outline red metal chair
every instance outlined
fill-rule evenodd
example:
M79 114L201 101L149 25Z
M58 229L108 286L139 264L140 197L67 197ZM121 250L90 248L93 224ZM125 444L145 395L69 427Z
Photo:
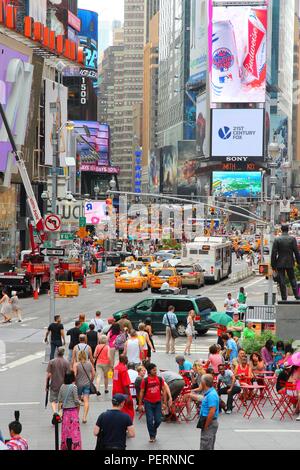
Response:
M287 416L293 419L294 412L294 408L298 403L298 392L296 389L296 384L288 382L286 382L284 388L279 391L278 394L277 401L275 398L275 405L271 419L273 419L278 412L280 416L280 421L284 420Z

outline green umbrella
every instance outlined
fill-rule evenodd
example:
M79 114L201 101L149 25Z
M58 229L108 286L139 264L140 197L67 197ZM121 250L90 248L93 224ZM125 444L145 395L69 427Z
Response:
M224 312L212 312L210 315L210 319L219 325L226 326L232 321L232 318Z

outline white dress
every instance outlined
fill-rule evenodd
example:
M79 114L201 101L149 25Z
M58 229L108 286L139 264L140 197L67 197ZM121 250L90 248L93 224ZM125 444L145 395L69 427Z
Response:
M189 322L186 329L186 335L189 336L194 336L195 332L194 325Z
M9 315L11 312L11 305L9 301L9 297L7 296L6 296L4 301L1 305L1 314L5 315Z

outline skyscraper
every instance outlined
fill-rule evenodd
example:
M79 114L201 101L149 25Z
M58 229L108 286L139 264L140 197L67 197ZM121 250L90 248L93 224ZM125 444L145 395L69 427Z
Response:
M143 62L144 46L144 22L145 0L124 0L124 44L109 48L105 53L101 69L99 107L99 116L101 121L110 124L112 135L111 157L113 162L121 168L119 183L122 191L132 191L132 163L135 146L141 145L140 139L136 141L133 122L133 111L143 100L143 76L144 66Z

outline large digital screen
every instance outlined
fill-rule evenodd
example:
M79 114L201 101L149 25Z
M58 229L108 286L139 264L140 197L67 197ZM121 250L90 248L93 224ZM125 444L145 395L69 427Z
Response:
M178 165L177 188L177 193L180 195L190 196L193 194L198 196L198 180L200 172L201 172L199 162L196 157L196 145L195 141L178 141Z
M177 188L177 152L173 146L166 146L161 149L161 163L162 161L161 170L161 188L163 194L176 194Z
M161 167L160 154L160 150L156 149L157 150L152 150L150 153L149 174L149 192L151 193L158 194L160 190L160 173Z
M214 6L212 16L212 24L209 29L209 43L211 74L211 103L242 103L251 102L264 103L266 99L266 75L268 10L266 6Z
M78 134L83 136L83 139L78 139L77 151L81 156L81 158L88 157L93 154L93 150L98 153L99 157L98 165L103 166L109 166L109 156L110 138L109 125L101 124L96 121L74 121L75 125L75 130Z
M207 98L207 94L205 93L197 97L196 116L196 149L198 157L208 157L208 137L207 114L207 106L206 102Z
M211 155L212 159L224 161L237 161L236 158L244 158L244 162L251 159L262 160L264 152L264 109L213 109L212 114L211 133L212 131L211 142Z
M213 172L212 191L214 196L225 197L229 197L231 198L236 197L255 198L261 196L262 184L262 176L261 172L228 172L216 171Z

